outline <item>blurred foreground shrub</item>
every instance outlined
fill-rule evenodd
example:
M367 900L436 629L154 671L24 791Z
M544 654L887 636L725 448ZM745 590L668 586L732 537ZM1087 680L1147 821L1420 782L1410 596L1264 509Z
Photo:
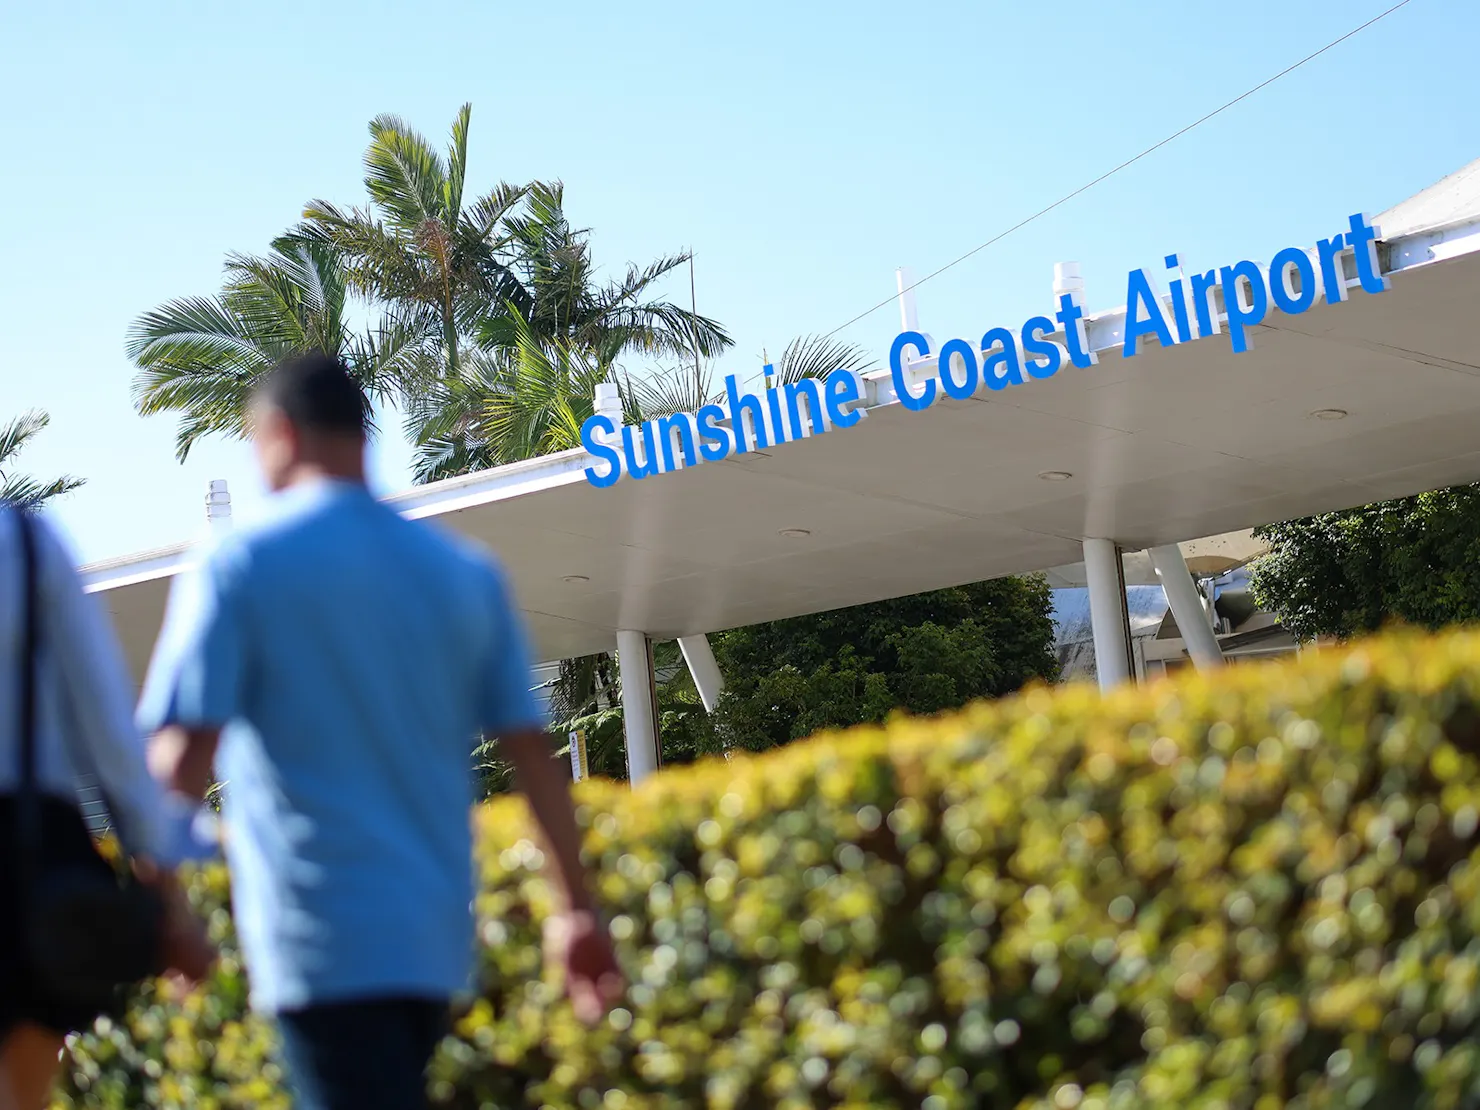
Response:
M433 1065L433 1095L451 1107L1029 1107L1044 1110L1324 1107L1451 1108L1480 1105L1480 840L1480 635L1400 636L1283 665L1239 668L1101 696L1090 688L1039 689L946 718L829 735L761 757L664 773L635 795L601 783L581 792L589 849L632 987L626 1006L595 1032L580 1028L541 971L537 926L549 903L521 801L500 799L482 813L482 990ZM58 1106L284 1107L265 1029L246 1017L240 971L229 957L214 983L183 1000L142 997L124 1028L100 1029L72 1045ZM220 871L198 876L194 891L229 941Z

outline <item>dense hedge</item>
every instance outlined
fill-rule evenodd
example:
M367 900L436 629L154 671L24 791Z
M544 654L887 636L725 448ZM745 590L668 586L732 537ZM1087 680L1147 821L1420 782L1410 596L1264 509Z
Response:
M1234 668L1209 680L1192 676L1102 698L1090 688L1039 689L945 719L827 736L755 759L701 765L660 776L636 796L600 784L582 793L590 849L632 986L627 1007L595 1033L581 1029L540 974L536 924L549 903L520 802L501 799L483 813L484 991L434 1064L434 1094L454 1107L1032 1107L1036 1110L1217 1107L1463 1107L1480 1103L1480 855L1480 635L1426 640L1405 636L1280 666ZM209 990L180 1002L140 1004L123 1031L100 1031L73 1045L62 1105L280 1107L264 1031L241 1017L242 983L230 963ZM219 904L224 892L216 872L196 884L203 904Z

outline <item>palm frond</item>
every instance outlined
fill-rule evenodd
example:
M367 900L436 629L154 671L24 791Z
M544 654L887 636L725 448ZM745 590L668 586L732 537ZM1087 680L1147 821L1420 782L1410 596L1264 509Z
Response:
M493 462L479 428L488 396L505 387L506 368L500 357L483 352L466 351L462 354L455 373L439 374L427 382L423 392L407 395L403 400L405 433L415 448L412 479L418 484L487 468Z
M314 200L304 207L304 222L288 236L319 240L329 245L335 252L343 267L347 281L362 295L379 300L425 299L438 289L437 277L418 256L411 243L388 229L367 210L353 208L346 210L322 200Z
M241 321L220 298L191 296L174 300L144 313L131 324L125 338L125 353L139 365L167 364L177 366L208 364L217 365L253 365L260 361L263 353L253 338L245 332Z
M0 481L0 500L22 509L35 509L53 499L74 491L86 483L83 479L65 476L43 483L26 476L4 476Z
M36 508L53 498L69 493L84 484L83 480L70 476L64 476L48 481L40 481L29 476L0 471L0 499L22 509ZM41 410L31 410L0 426L0 467L7 468L17 454L40 432L49 426L50 415Z
M364 156L365 184L373 202L388 214L394 226L413 235L422 233L429 224L439 224L445 231L451 214L445 209L447 173L443 160L422 135L395 115L380 115L370 122L372 140Z
M611 307L633 302L650 286L675 269L688 263L692 257L691 252L683 252L673 255L661 256L643 268L630 264L624 278L610 286L606 302Z
M525 185L513 185L501 182L477 200L464 214L464 224L469 235L475 240L487 243L499 227L528 195L530 187ZM490 245L502 245L502 238L499 243Z
M226 287L222 301L237 318L242 333L252 336L258 348L290 352L317 349L332 355L340 354L348 333L346 320L346 282L335 253L329 245L303 239L263 257L234 254L228 256Z
M525 209L507 221L511 239L525 248L521 260L538 263L540 254L555 246L579 242L588 234L587 230L572 230L563 207L564 187L562 181L534 181L525 188Z
M462 209L462 197L466 177L467 149L471 110L471 103L464 103L453 123L448 154L446 178L443 189L443 205L450 222L456 221Z
M347 322L347 278L337 250L321 228L306 227L278 238L266 256L228 255L224 290L218 297L188 297L169 302L141 315L130 325L125 348L138 368L132 388L134 406L142 416L174 411L180 418L175 454L182 462L199 438L215 432L238 437L245 433L248 405L258 382L282 358L315 349L346 360L370 393L390 397L413 340L394 332L393 355L388 361L379 344L353 337Z
M17 417L0 427L0 466L4 465L25 447L28 442L47 427L50 422L49 414L41 410L31 410Z
M502 388L494 391L486 398L480 432L493 447L493 457L500 462L508 462L580 446L580 425L593 413L595 386L607 376L580 347L559 340L543 342L530 325L510 309L516 338L512 362Z
M623 392L629 399L639 421L646 421L680 413L695 413L700 408L719 399L708 370L687 366L669 370L634 382L628 377L623 384Z
M413 456L412 479L415 484L424 484L488 469L495 464L488 454L487 445L474 440L445 437L434 437L418 445Z
M206 366L179 367L162 363L140 368L131 385L135 409L142 417L177 412L181 420L176 439L176 461L184 462L194 444L204 436L218 433L238 438L246 435L247 413L255 383L260 375L239 374ZM264 363L263 374L272 365Z
M584 323L593 333L590 338L602 332L621 337L623 346L654 353L680 354L697 349L704 358L714 358L733 345L733 340L718 322L683 308L669 301L644 301L640 299L655 283L690 260L691 255L685 252L660 258L644 267L630 265L624 277L600 290L593 290Z
M863 372L875 367L875 360L862 347L816 335L794 338L785 349L779 364L768 378L770 386L793 383L806 378L824 378L834 370L841 368Z
M442 373L443 364L436 350L437 320L413 307L408 310L390 310L383 315L377 324L352 340L347 346L346 361L355 377L367 393L384 400L394 399L404 404L408 398L425 396Z
M633 349L649 353L674 355L691 354L696 346L704 358L716 358L734 344L733 340L719 322L667 302L652 302L647 304L604 306L594 313L592 322L583 332L582 337L593 343L620 344L620 349Z

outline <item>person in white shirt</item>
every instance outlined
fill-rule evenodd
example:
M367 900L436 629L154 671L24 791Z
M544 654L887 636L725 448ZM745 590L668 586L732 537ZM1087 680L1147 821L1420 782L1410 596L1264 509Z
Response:
M90 861L96 851L78 803L80 785L90 777L107 798L116 833L142 876L157 886L165 905L161 960L189 980L204 976L213 957L201 923L192 915L173 877L173 869L186 858L200 855L201 845L191 832L199 804L165 792L148 771L144 741L132 722L133 688L114 634L95 602L87 596L65 548L45 522L33 514L29 518L34 559L38 651L35 660L34 776L39 802L40 841L47 866ZM90 1026L96 1017L48 997L28 966L20 912L22 862L17 794L21 780L22 677L27 673L25 653L26 565L19 512L0 506L0 1110L36 1110L47 1103L66 1034Z

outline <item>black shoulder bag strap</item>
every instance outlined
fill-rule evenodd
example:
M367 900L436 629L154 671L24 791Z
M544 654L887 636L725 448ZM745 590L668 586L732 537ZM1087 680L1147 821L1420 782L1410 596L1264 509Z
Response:
M62 864L48 871L42 832L42 802L37 766L39 739L37 734L42 622L41 583L42 568L35 524L24 511L15 510L24 582L21 677L19 696L20 752L17 812L21 844L18 865L27 956L37 981L51 997L94 1013L112 1012L122 985L143 980L159 970L161 904L156 895L125 879L122 886L101 856L95 856L97 867Z
M19 769L16 800L19 837L20 897L26 898L40 869L41 859L40 799L37 784L37 689L39 682L39 573L33 529L26 510L14 505L10 513L16 522L21 576L21 631L18 697L18 733Z

